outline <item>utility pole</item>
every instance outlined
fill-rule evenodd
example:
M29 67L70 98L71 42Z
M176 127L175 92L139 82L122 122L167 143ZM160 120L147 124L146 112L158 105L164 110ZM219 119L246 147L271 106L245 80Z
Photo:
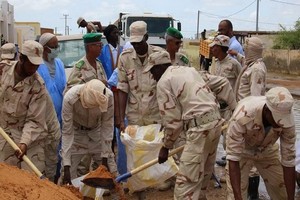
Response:
M65 21L65 35L69 35L69 29L68 31L69 28L67 24L67 20L69 15L67 14L63 14Z
M197 31L196 38L198 41L199 37L199 24L200 14L200 10L198 10L197 24Z
M256 34L258 34L259 28L258 30L258 25L259 11L259 0L257 0L257 5L256 18Z

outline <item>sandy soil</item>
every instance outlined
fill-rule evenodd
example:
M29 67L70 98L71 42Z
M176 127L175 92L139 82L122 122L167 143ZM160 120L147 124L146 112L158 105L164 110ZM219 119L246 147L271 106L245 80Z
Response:
M11 200L50 200L48 199L55 200L81 200L81 194L77 190L73 188L69 189L65 187L58 186L47 180L43 180L39 179L36 175L27 171L18 169L18 168L4 164L5 163L0 163L0 195L1 193L0 199Z

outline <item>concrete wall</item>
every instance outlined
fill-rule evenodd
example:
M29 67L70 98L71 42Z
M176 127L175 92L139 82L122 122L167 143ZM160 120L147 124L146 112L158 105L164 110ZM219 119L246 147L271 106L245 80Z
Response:
M264 58L265 63L269 72L278 72L288 74L296 75L300 75L300 50L284 50L270 49L266 49L263 56Z

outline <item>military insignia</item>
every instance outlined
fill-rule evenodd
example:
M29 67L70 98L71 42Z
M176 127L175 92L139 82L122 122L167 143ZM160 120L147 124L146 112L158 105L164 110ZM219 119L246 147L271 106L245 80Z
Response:
M83 60L81 60L75 64L75 67L80 70L84 64L85 64Z
M186 64L190 63L189 62L189 60L186 56L182 55L180 56L180 60Z

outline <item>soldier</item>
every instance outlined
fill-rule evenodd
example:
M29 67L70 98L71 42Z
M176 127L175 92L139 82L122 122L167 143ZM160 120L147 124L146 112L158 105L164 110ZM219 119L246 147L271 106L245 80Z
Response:
M67 84L68 89L73 86L79 84L86 83L91 80L93 79L97 79L101 80L106 86L107 78L105 72L101 63L97 58L100 54L102 47L103 43L102 45L101 39L102 35L99 33L88 33L83 36L83 37L86 54L86 55L75 64L68 79Z
M228 79L233 90L235 87L236 81L242 67L238 61L230 56L227 52L228 51L230 38L224 35L219 35L215 37L213 42L209 45L211 49L212 53L212 55L216 58L215 66L216 70L215 75L225 77ZM220 105L220 111L222 118L226 120L227 122L230 118L232 113L230 109L228 107L227 103L223 101L219 101ZM225 166L226 164L226 157L222 157L222 160L220 160L216 161L217 164L221 166ZM226 148L226 130L222 131L223 139L223 143L224 151Z
M1 46L1 54L0 71L0 76L1 76L3 68L6 66L6 62L9 66L10 64L10 62L15 60L17 56L17 51L16 46L12 43L7 43Z
M47 101L47 92L42 79L36 72L37 69L42 62L43 48L38 42L29 40L24 42L20 52L19 61L12 61L4 67L0 85L0 125L4 130L13 140L22 151L14 151L12 147L2 138L0 138L0 161L17 166L23 169L29 169L27 165L22 162L22 157L25 153L40 171L44 171L45 167L44 141L48 131L46 121L46 115L47 111L46 107Z
M71 183L71 179L77 178L77 169L80 162L84 155L90 155L96 164L95 168L102 164L108 168L111 173L117 176L117 168L114 159L107 159L110 158L115 158L111 148L111 144L113 137L113 125L114 127L113 118L113 94L100 80L94 79L86 83L74 86L68 91L65 94L63 104L63 110L62 115L63 119L62 140L62 155L64 170L64 174L63 183Z
M79 17L77 21L78 27L78 28L83 27L83 28L85 27L87 31L87 33L91 33L102 32L102 26L100 22L99 21L97 22L86 22L84 18L83 17Z
M166 31L165 39L166 41L166 49L167 51L170 55L171 60L171 64L174 66L191 66L188 58L183 54L178 52L182 44L182 39L183 37L180 31L175 28L171 27L169 27Z
M119 95L120 117L121 120L120 127L121 132L125 130L125 125L124 121L125 117L125 110L129 125L138 125L143 126L151 124L160 123L160 119L156 97L156 82L154 81L150 72L144 73L144 70L148 64L148 56L154 52L161 51L162 48L150 45L147 44L148 37L147 30L147 24L143 21L136 21L130 25L130 41L133 47L123 51L120 57L118 69L119 69L118 78L119 80L117 88L119 89Z
M295 143L296 137L294 119L292 109L294 101L290 93L286 88L280 87L276 87L269 90L265 96L253 96L247 97L240 101L237 106L229 123L227 139L227 158L229 167L226 171L227 187L227 199L234 200L238 200L247 199L247 193L248 177L250 170L254 164L265 181L266 187L271 199L286 199L290 200L294 199L295 191ZM280 150L281 154L279 157L279 148L276 142L280 137Z
M158 158L159 163L165 162L168 158L169 149L173 148L174 143L183 129L186 135L186 144L180 159L179 171L177 175L176 183L174 191L174 199L198 199L203 189L204 180L209 180L212 173L216 155L216 151L221 131L221 127L223 120L220 115L216 99L213 93L207 86L205 82L199 74L194 68L189 68L181 66L171 66L171 62L169 54L165 51L161 52L156 52L150 55L148 67L143 72L150 71L157 82L157 99L164 128L164 135L163 146L160 150Z

